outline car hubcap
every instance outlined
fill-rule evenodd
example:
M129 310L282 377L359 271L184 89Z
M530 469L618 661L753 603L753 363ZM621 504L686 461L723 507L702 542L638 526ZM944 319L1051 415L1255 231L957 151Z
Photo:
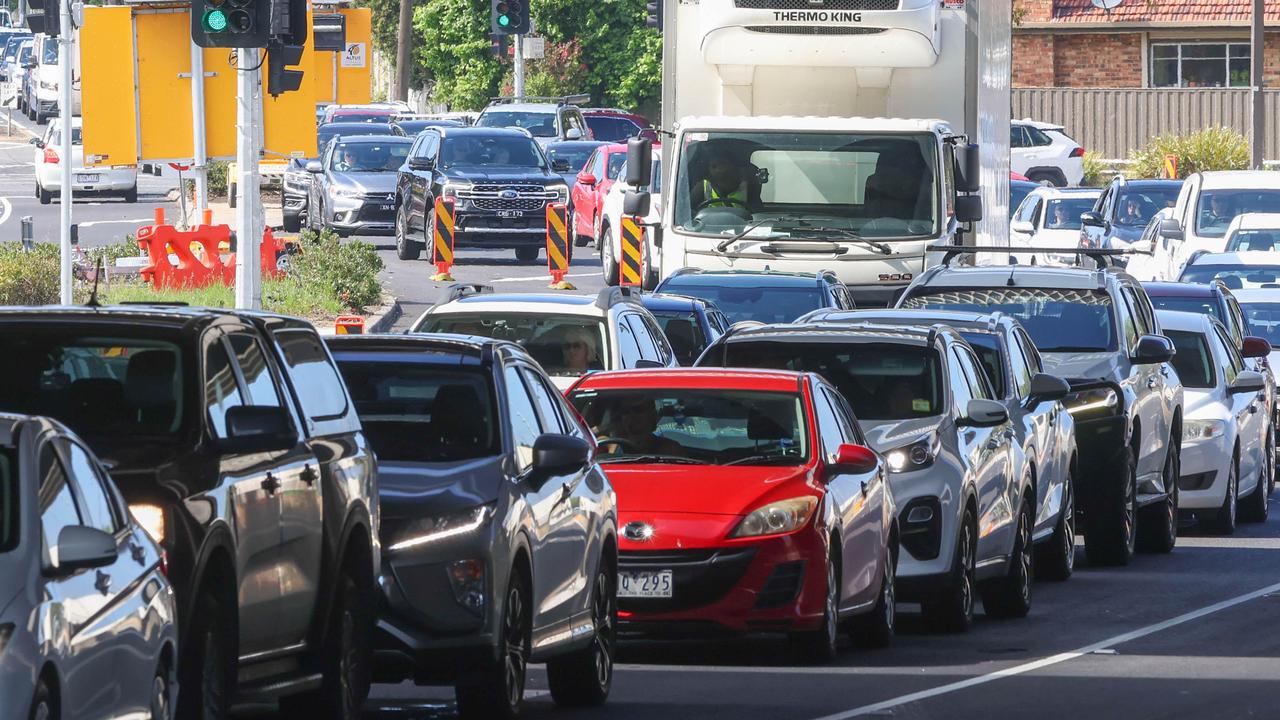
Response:
M164 673L158 675L153 681L153 685L151 705L151 720L169 720L169 712L168 707L169 701L168 680Z
M344 612L341 631L342 653L340 671L339 672L343 705L348 711L348 716L354 717L357 713L357 690L360 680L357 674L361 671L360 652L356 638L356 620L352 611L350 607Z
M1229 524L1233 527L1236 523L1238 490L1237 492L1238 476L1238 468L1233 464L1228 486L1227 490L1228 496L1228 510Z
M1018 531L1019 550L1020 593L1024 601L1029 599L1031 591L1032 559L1032 547L1029 524L1029 511L1024 510L1021 514Z
M514 584L508 596L505 629L506 652L505 657L505 676L507 687L507 703L512 707L519 705L523 695L527 657L525 645L525 638L523 598L519 587Z
M838 602L839 590L834 563L828 560L827 567L827 593L824 623L827 642L832 645L836 643L837 628Z
M615 596L608 576L602 573L596 584L596 595L594 603L596 632L595 639L595 657L598 685L603 688L610 685L612 670L612 650L614 631L614 616L613 605Z
M1135 493L1136 475L1132 471L1125 488L1124 507L1124 518L1127 550L1132 553L1136 540Z
M1063 550L1066 568L1069 570L1073 569L1075 552L1074 506L1074 495L1072 479L1068 478L1065 493L1065 498L1062 511L1064 515Z
M883 600L885 607L885 615L886 627L891 633L895 627L896 617L896 591L895 587L896 577L892 552L887 556L883 595Z

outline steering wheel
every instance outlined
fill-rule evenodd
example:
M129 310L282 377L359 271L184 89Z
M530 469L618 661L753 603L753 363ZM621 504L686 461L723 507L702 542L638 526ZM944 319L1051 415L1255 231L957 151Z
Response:
M713 198L707 199L701 202L693 211L695 214L713 205L738 206L745 210L749 210L748 204L744 201L733 197L725 196L726 197Z
M616 445L623 451L635 451L639 450L638 444L630 440L609 436L597 438L597 446Z

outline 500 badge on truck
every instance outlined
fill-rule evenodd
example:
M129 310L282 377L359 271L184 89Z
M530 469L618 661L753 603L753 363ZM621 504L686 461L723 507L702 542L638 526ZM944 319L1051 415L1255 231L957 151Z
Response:
M880 282L909 282L913 279L914 275L913 273L894 273L890 274L881 274L878 276Z

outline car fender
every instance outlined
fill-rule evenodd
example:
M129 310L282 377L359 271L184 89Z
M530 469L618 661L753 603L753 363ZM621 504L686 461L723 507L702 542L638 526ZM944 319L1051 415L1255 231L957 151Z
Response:
M330 625L326 622L332 610L342 569L346 566L354 534L362 531L368 539L368 552L371 559L368 577L363 582L376 583L378 565L371 520L367 507L362 503L353 503L338 536L338 542L334 548L325 543L320 583L310 635L316 640L315 648L327 647L325 642Z
M189 593L189 597L178 596L179 618L189 618L194 616L196 605L202 595L209 570L209 563L214 554L219 551L226 552L231 561L231 570L233 583L232 592L238 594L239 579L235 565L236 554L232 531L224 519L215 519L211 524L197 553L191 580L185 584L185 588ZM189 639L186 634L191 628L191 622L183 622L179 637L179 647L183 647ZM237 612L232 614L238 638L239 608L237 604Z

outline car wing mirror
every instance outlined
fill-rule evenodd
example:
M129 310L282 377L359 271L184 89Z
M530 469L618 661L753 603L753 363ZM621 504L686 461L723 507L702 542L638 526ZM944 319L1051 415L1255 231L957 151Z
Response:
M1184 231L1180 222L1177 219L1169 218L1162 221L1160 227L1160 235L1165 238L1172 240L1180 241L1184 239Z
M1011 222L1010 229L1014 232L1025 234L1034 234L1035 230L1033 225L1030 221L1022 220L1018 220Z
M318 174L322 172L322 166L320 162L314 160L312 161L308 161L305 166L305 171L314 174Z
M623 205L623 211L625 215L644 218L649 214L651 209L652 197L651 193L647 191L628 190L624 192Z
M641 358L636 361L634 365L635 369L658 369L666 367L664 364L656 360L645 358Z
M117 555L116 543L113 536L99 529L80 525L70 525L62 528L58 536L56 545L51 551L52 570L58 574L70 574L81 570L105 567L115 562Z
M270 406L236 406L227 411L225 417L225 437L218 441L224 451L242 453L277 451L292 448L298 439L287 411L280 407Z
M1255 336L1248 336L1243 339L1242 354L1243 358L1265 358L1269 356L1272 350L1270 342L1264 338Z
M1008 421L1009 415L1007 408L1002 404L993 400L976 398L969 401L964 414L957 424L964 426L981 427L988 427L1000 425Z
M1167 337L1156 335L1143 335L1139 339L1129 359L1135 364L1157 364L1171 361L1176 351L1171 341Z
M879 459L873 450L867 447L855 444L842 444L837 448L836 459L831 469L836 472L856 474L866 474L874 471L879 466Z
M1230 392L1234 394L1240 393L1259 392L1266 388L1266 377L1262 373L1254 371L1242 371L1237 376L1235 380L1231 383Z
M1096 227L1100 228L1104 226L1105 222L1101 214L1095 211L1088 211L1081 214L1080 218L1082 225L1089 227Z
M558 173L566 173L571 171L571 166L568 160L560 158L552 161L552 170Z
M628 140L626 167L626 183L633 187L648 187L652 178L652 141L638 137L634 137Z
M1068 382L1062 378L1044 373L1036 373L1031 380L1029 397L1035 403L1056 401L1064 398L1072 391Z
M982 220L983 216L983 205L981 196L977 195L963 195L955 198L954 205L954 212L956 221L960 223L976 222Z
M585 467L590 458L591 446L582 438L570 435L548 433L540 436L534 441L532 467L537 475L543 478L577 471Z

